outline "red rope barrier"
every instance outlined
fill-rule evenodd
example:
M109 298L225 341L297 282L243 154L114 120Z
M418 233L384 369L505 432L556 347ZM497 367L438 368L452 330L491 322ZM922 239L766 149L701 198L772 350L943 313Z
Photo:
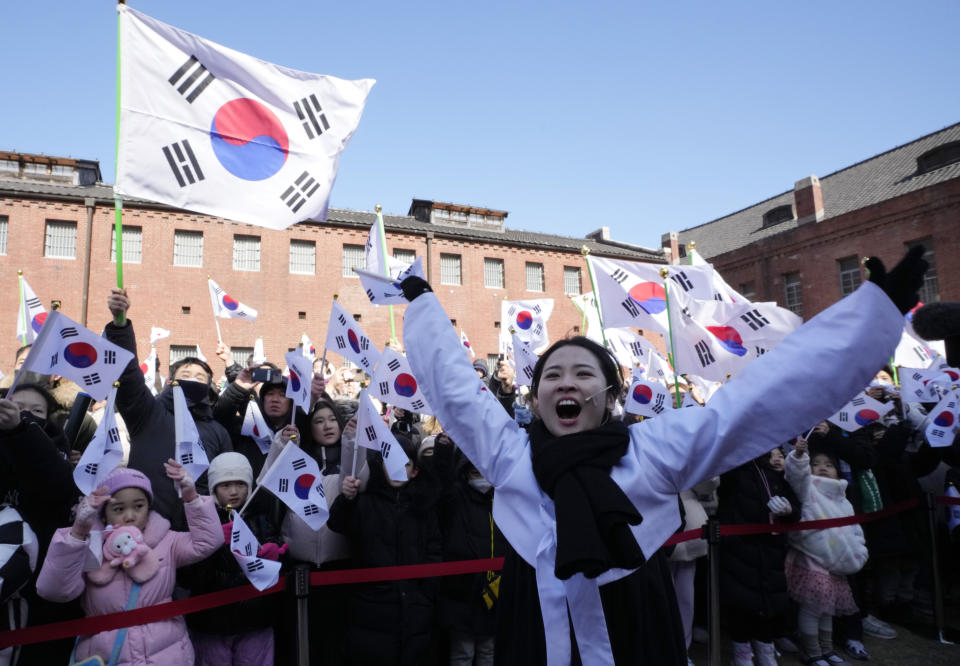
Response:
M277 584L261 592L250 585L246 585L138 609L0 632L0 649L15 645L22 645L102 632L159 621L279 592L286 588L286 579L281 579ZM349 584L468 574L503 569L503 558L492 558L451 562L317 572L310 573L311 586ZM881 519L918 506L921 502L915 498L872 513L855 515L847 517L786 524L745 524L720 526L721 536L749 535L831 528ZM673 534L663 545L670 545L705 537L704 528ZM960 505L960 498L937 496L935 502L945 505Z

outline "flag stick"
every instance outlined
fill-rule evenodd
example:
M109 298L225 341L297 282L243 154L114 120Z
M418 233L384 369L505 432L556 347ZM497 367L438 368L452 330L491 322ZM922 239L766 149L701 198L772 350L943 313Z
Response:
M121 112L121 20L120 15L118 11L117 21L116 91L115 110L115 184L119 168L119 147ZM114 231L116 247L117 289L123 289L122 216L122 198L115 193L114 199L115 211ZM115 320L118 325L125 325L125 313L120 313L115 316ZM121 4L125 4L125 0L119 0Z
M352 477L356 478L356 471L358 456L358 451L359 445L355 442L354 444L352 460L351 475Z
M22 346L26 345L28 319L28 315L24 295L23 274L22 270L18 270L19 294L19 310L18 315L22 315L21 323L23 334L20 340Z
M222 344L223 342L219 325L216 308L213 306L213 302L211 302L215 325L219 343ZM209 290L211 278L209 274L207 277L208 283L208 288Z
M249 496L244 504L237 513L242 516L244 512L250 503L261 487L258 483L257 485Z
M675 379L675 401L678 408L680 407L679 376L674 349L674 343L672 327L672 320L667 282L668 270L664 268L659 271L661 277L664 281L665 302L667 313L670 350L668 359L673 367Z
M688 245L689 250L687 254L688 261L688 265L693 265L693 253L695 250L695 241L691 241Z
M589 260L587 258L590 252L589 248L585 244L581 248L581 252L587 266L588 276L589 277L594 298L594 304L597 310L598 317L600 321L601 335L605 347L610 348L606 338L604 330L602 314L600 308L599 302L600 302L597 290Z
M386 242L382 214L382 206L378 204L374 207L377 215L377 221L382 250L383 264L384 275L389 278L391 277L388 264ZM388 305L389 309L391 330L391 340L396 339L396 335L394 314L393 305Z
M817 426L819 424L815 424L806 434L803 438L803 439L808 441L809 437Z

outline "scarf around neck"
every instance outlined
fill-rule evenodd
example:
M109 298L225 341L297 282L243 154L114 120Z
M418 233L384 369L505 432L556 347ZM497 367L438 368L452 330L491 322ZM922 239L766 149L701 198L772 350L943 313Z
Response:
M610 476L610 470L626 454L629 444L628 427L621 422L611 422L591 430L558 437L552 436L538 418L528 428L531 444L533 471L539 485L554 502L557 525L557 550L554 574L563 581L579 572L588 578L595 578L611 568L633 569L643 565L645 558L628 526L641 524L642 516Z

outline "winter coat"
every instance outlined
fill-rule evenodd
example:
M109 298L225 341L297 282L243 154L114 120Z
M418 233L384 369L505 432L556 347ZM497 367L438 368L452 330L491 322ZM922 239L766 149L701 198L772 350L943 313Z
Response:
M866 563L868 555L863 531L858 523L839 527L791 532L789 536L790 546L804 554L816 564L832 574L849 575L858 572ZM802 521L809 521L852 516L854 512L851 504L845 497L846 479L833 479L812 475L809 455L805 454L799 458L792 452L785 459L785 477L802 503Z
M443 493L439 506L439 515L444 561L453 561L504 557L507 543L492 519L493 488L483 494L470 486L467 479L467 473L471 466L465 457L447 443L435 447L434 461L442 478ZM481 596L487 588L487 572L443 577L440 581L437 618L441 625L470 635L491 636L495 633L499 600L489 609Z
M183 509L173 484L165 475L163 463L175 455L175 425L172 386L168 385L159 395L154 396L144 382L143 374L136 359L137 350L132 321L128 320L125 326L117 326L112 322L107 324L104 331L105 338L135 354L121 376L115 405L126 423L131 439L128 466L142 472L150 479L154 493L153 508L170 521L173 529L182 530L185 525ZM227 431L213 419L211 405L206 402L190 404L190 409L209 461L223 452L233 450ZM205 473L196 480L197 492L204 495L208 492Z
M278 595L269 595L245 600L227 605L186 615L186 621L190 630L210 634L235 635L274 626L277 609ZM221 537L220 547L210 556L198 563L182 568L178 573L178 584L189 589L193 596L250 584L228 546ZM278 526L267 513L253 511L249 507L243 517L244 522L250 529L261 545L268 543L282 543ZM230 514L224 509L217 507L217 513L221 526L231 520Z
M370 480L366 491L351 500L342 495L333 503L327 525L350 539L356 565L360 567L380 567L439 562L441 558L441 541L435 501L423 494L419 476L400 488L389 487L380 465L371 465ZM431 647L435 583L432 579L410 579L357 585L349 600L344 652L359 664L422 664Z
M781 533L722 537L720 549L720 597L722 605L731 606L768 618L774 618L789 611L790 603L784 571L784 563L788 548L786 535ZM720 481L718 517L721 524L770 523L772 514L766 505L772 496L782 496L790 502L793 512L787 515L773 517L773 523L796 523L801 517L801 503L783 476L764 463L754 460L723 474Z
M169 521L155 511L151 511L143 534L145 543L150 546L160 561L159 571L142 585L135 609L171 601L175 584L177 567L195 563L215 552L223 542L223 536L212 498L199 497L184 505L190 532L179 532L171 529ZM87 617L123 611L127 605L132 587L132 579L120 570L109 583L101 586L88 582L84 569L90 540L80 540L71 535L71 528L61 528L55 535L40 574L37 585L39 594L48 600L63 602L79 598ZM194 663L194 655L184 619L180 616L165 620L129 628L120 654L119 665L189 666ZM78 661L97 654L106 661L114 647L117 631L106 631L95 635L82 637L75 648Z
M642 516L642 523L629 528L648 561L681 524L677 494L696 483L761 455L838 409L870 380L898 343L903 328L903 316L877 285L867 282L853 294L825 310L744 369L701 409L675 410L630 426L628 451L609 474ZM533 628L542 615L545 636L535 629L519 639L498 634L498 639L530 646L531 652L545 643L546 661L552 664L569 664L576 638L583 663L616 663L635 664L644 656L632 647L634 635L653 635L662 619L679 614L672 594L661 597L662 611L630 616L630 599L608 605L603 598L604 586L610 586L612 595L637 593L630 580L639 570L612 569L591 580L578 573L568 580L557 579L554 572L557 548L555 507L534 476L529 437L506 412L475 373L434 292L419 295L405 311L404 344L412 369L439 422L495 489L494 519L526 566L535 568L539 602L517 610ZM659 663L685 661L681 626L678 621L668 626L682 636L668 644L681 647L660 659ZM784 376L790 376L792 391L782 391ZM632 645L618 651L617 645Z

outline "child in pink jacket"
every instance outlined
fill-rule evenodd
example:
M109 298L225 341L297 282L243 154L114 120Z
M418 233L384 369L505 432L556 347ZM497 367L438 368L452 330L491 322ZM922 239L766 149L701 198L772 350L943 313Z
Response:
M198 496L192 480L180 464L171 459L165 465L167 475L181 492L190 532L172 531L168 520L149 508L154 496L150 481L141 471L122 467L113 471L99 488L80 502L72 528L60 528L53 538L37 582L39 596L52 601L64 602L80 597L86 616L95 616L172 601L177 567L200 561L212 554L223 544L223 533L211 498ZM117 653L117 630L79 638L75 648L75 661L82 661L95 655L101 657L105 663L128 665L163 665L192 666L194 654L183 617L129 627ZM92 530L104 530L104 541L109 543L110 529L135 527L142 533L144 548L137 548L138 562L132 566L113 566L106 555L101 568L85 571L89 548L89 536ZM136 581L141 586L135 600L130 596ZM111 661L111 652L119 655Z

